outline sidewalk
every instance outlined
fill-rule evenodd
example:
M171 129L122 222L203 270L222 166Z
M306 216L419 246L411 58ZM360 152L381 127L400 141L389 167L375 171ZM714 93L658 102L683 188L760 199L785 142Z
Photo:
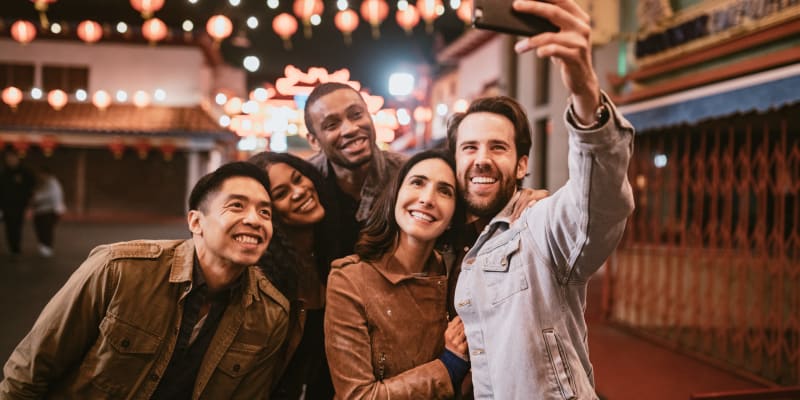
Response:
M648 341L607 323L599 317L602 293L602 275L596 275L590 282L587 298L587 316L589 335L590 358L594 367L597 393L607 400L689 400L691 394L708 392L760 388L764 386Z

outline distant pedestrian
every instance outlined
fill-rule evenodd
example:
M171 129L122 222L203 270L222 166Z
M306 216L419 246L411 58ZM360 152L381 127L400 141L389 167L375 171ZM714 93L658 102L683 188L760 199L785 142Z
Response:
M24 214L32 195L35 184L35 179L33 174L21 164L21 160L17 154L11 151L7 151L4 156L4 163L3 168L0 172L0 209L3 214L6 238L10 250L13 255L18 255L21 251L21 240Z
M63 194L62 187L58 180L51 172L48 168L44 167L38 171L36 176L37 182L33 195L32 204L35 230L38 241L38 252L43 257L51 257L53 253L54 232L55 226L66 209L63 198Z

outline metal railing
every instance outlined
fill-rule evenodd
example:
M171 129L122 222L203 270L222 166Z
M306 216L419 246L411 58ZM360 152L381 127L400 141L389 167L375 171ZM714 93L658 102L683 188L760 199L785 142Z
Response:
M635 191L637 208L629 221L625 236L610 264L609 299L605 311L612 321L751 377L781 385L800 385L800 210L800 104L762 114L754 113L705 122L700 125L647 132L638 136L629 175Z

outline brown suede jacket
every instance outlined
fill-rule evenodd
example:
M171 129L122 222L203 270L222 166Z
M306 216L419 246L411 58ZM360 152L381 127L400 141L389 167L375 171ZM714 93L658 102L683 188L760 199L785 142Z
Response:
M182 317L183 300L191 289L194 245L190 239L170 241L133 241L97 247L46 306L30 332L15 349L3 370L5 378L0 384L0 399L46 398L69 399L150 399L172 356ZM224 314L202 362L191 399L265 399L280 371L279 349L287 336L289 302L254 265L244 272L241 290L236 292Z
M447 277L443 273L426 275L420 274L408 275L398 265L390 253L378 262L366 262L354 255L334 261L328 283L325 323L325 346L337 399L441 399L454 397L454 391L446 368L438 358L444 350L444 332L447 326ZM445 271L439 254L433 254L427 262L425 271Z

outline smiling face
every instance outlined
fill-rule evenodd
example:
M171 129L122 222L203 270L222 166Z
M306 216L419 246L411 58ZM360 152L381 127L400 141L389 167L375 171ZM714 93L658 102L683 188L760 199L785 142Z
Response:
M278 162L269 165L267 169L271 185L271 189L274 211L280 214L282 221L289 226L307 226L320 222L325 215L325 211L319 200L318 192L310 179L286 163Z
M307 136L312 145L319 147L333 164L349 169L356 169L370 162L372 158L375 139L374 127L365 102L358 92L349 88L343 88L331 92L319 98L312 104L308 106L306 112L310 114L314 133Z
M437 158L430 158L421 161L412 167L403 179L398 192L394 210L396 222L400 230L401 240L410 238L420 242L433 242L446 230L450 223L456 207L456 198L455 177L450 166L442 160Z
M518 159L514 139L514 126L509 119L498 114L487 112L477 112L468 115L463 119L458 127L455 150L459 188L463 194L469 213L479 217L490 218L497 214L508 202L516 190L516 182L524 177L527 169L527 154Z
M202 206L188 213L189 228L193 234L198 257L202 265L210 267L225 267L242 268L255 264L266 249L272 236L272 212L269 195L265 189L258 181L248 177L236 176L227 179L215 193L210 193Z

